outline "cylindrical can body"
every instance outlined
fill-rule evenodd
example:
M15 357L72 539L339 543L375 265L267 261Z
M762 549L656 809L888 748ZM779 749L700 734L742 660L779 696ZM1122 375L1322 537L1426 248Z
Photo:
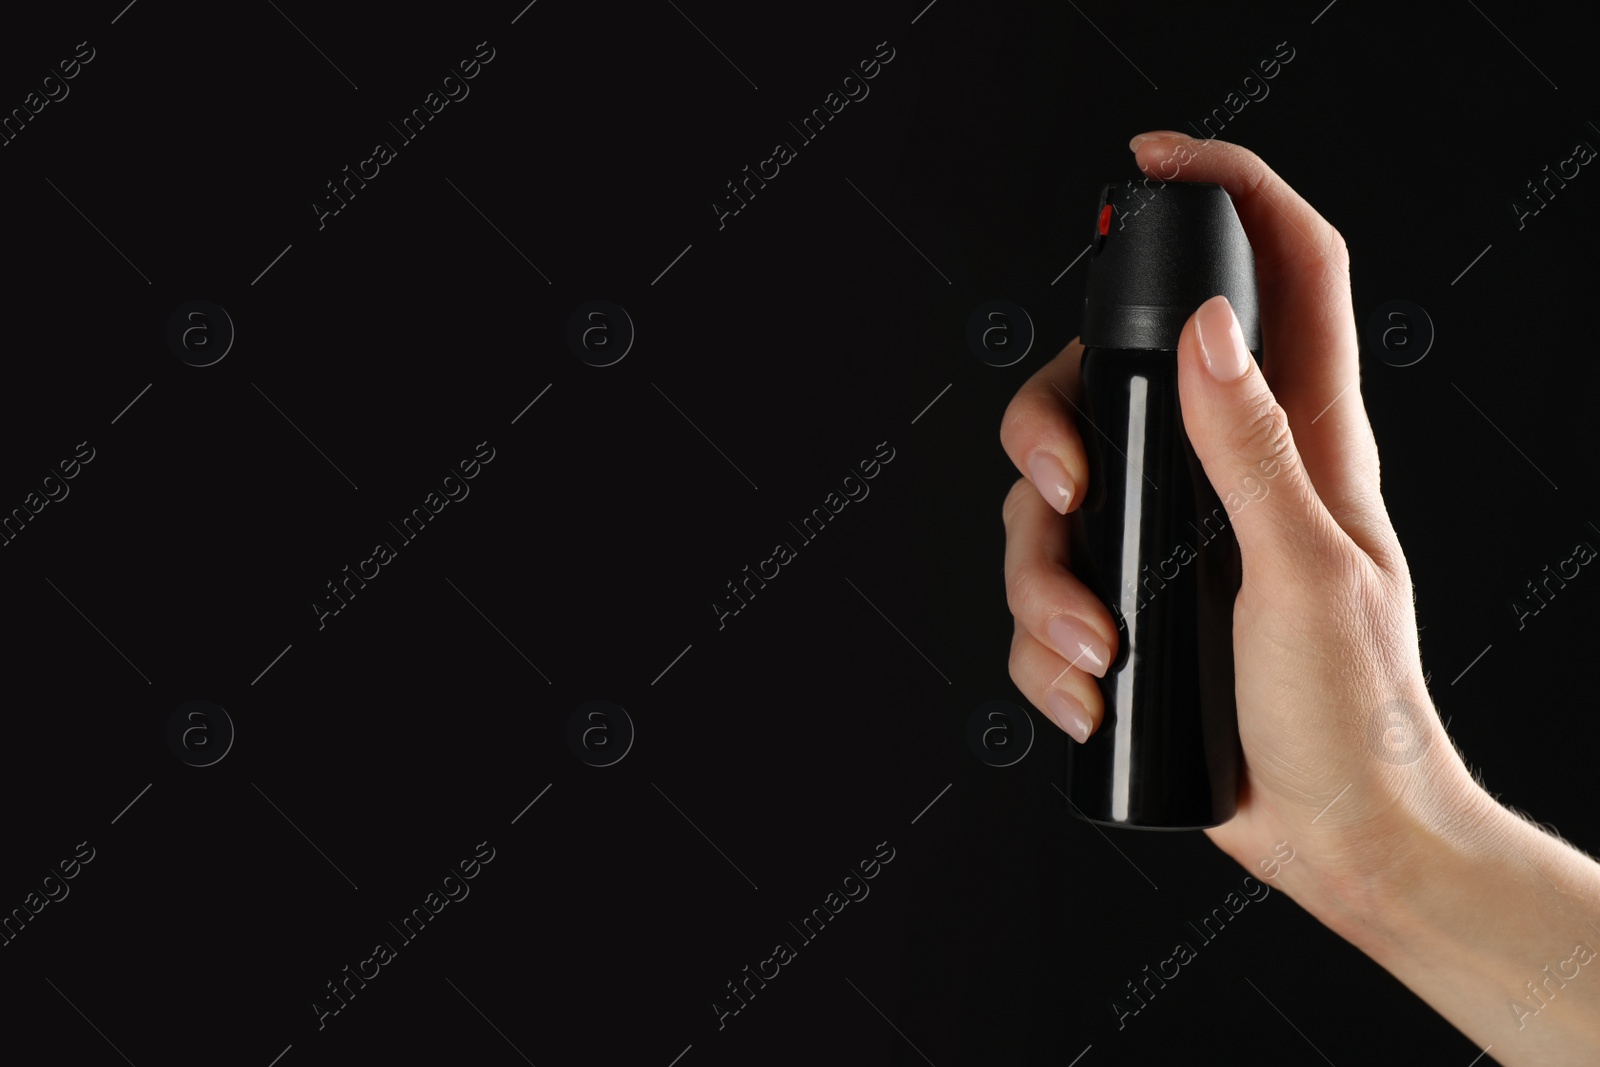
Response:
M1234 689L1233 610L1241 582L1240 556L1229 509L1248 506L1250 496L1231 492L1226 507L1208 480L1182 426L1175 351L1089 348L1082 358L1083 401L1076 417L1089 462L1087 495L1071 516L1070 567L1108 607L1118 626L1118 652L1098 685L1104 701L1103 723L1085 744L1067 744L1068 795L1080 814L1096 823L1136 828L1191 829L1220 825L1234 815L1241 762Z

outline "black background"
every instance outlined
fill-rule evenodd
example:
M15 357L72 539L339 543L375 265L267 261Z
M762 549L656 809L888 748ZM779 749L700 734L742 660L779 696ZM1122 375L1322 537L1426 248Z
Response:
M9 665L1 909L10 911L82 840L96 857L0 954L10 1040L72 1063L338 1063L399 1054L423 1063L759 1063L1470 1063L1479 1049L1384 972L1277 892L1247 911L1120 1031L1110 1003L1246 875L1200 834L1106 836L1074 817L1058 790L1064 740L1041 714L1026 758L995 769L967 746L968 717L988 699L1027 704L1008 679L1000 501L1017 475L997 443L1005 402L1079 327L1084 247L1101 183L1137 176L1125 141L1146 128L1189 129L1285 41L1295 56L1219 135L1254 148L1348 238L1358 322L1394 298L1425 307L1438 335L1422 362L1398 368L1365 351L1362 389L1384 458L1385 495L1413 568L1425 666L1448 729L1493 791L1594 851L1591 666L1600 580L1584 573L1519 631L1509 600L1582 540L1600 544L1592 436L1597 376L1587 325L1600 180L1585 170L1520 229L1511 199L1582 141L1600 145L1589 40L1559 16L1510 6L1045 4L579 5L315 8L113 1L10 24L0 38L0 108L12 109L85 39L96 56L0 155L10 333L0 508L9 512L84 440L96 457L0 554ZM496 451L469 489L322 628L311 604L483 440ZM323 1029L310 1004L484 840L495 860ZM884 41L894 51L869 88L721 229L711 204ZM884 441L894 457L823 533L720 630L713 602ZM483 40L495 58L321 230L312 203ZM166 744L168 715L191 698L225 707L238 735L221 763L186 767ZM224 306L238 334L221 363L189 367L165 343L168 315L192 298ZM1025 359L997 369L967 347L967 316L991 298L1026 307L1038 335ZM638 336L620 363L589 366L565 342L572 310L596 298L625 307ZM588 767L567 744L568 716L595 698L624 706L637 734L620 763ZM813 943L798 945L796 924L884 841L895 858ZM720 1030L712 1001L787 939L799 956Z

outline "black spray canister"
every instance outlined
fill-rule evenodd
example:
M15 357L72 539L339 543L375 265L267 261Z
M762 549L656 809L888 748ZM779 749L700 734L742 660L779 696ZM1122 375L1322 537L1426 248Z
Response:
M1234 693L1233 609L1242 576L1231 516L1203 471L1182 424L1175 348L1185 320L1206 300L1221 293L1232 303L1248 347L1260 358L1258 302L1252 251L1227 192L1214 183L1141 181L1108 185L1102 193L1090 260L1082 332L1082 403L1076 417L1089 462L1087 494L1071 517L1071 568L1107 606L1118 625L1119 648L1099 687L1105 703L1102 724L1086 744L1067 744L1068 794L1081 815L1099 824L1151 829L1191 829L1219 825L1235 814L1241 760Z

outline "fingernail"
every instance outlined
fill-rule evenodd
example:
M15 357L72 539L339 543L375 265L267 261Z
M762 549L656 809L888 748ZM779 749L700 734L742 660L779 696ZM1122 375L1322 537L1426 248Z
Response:
M1059 615L1047 623L1046 632L1056 650L1074 666L1097 677L1104 677L1109 664L1110 650L1082 621L1067 615Z
M1226 297L1218 295L1202 304L1196 313L1196 333L1206 368L1216 380L1224 382L1234 381L1245 374L1251 357L1244 341L1239 323Z
M1073 495L1073 485L1064 467L1059 460L1048 452L1038 452L1028 460L1029 477L1046 501L1061 514L1065 515Z
M1085 743L1090 735L1089 718L1080 703L1070 695L1059 689L1051 688L1046 695L1046 704L1052 717L1063 730L1080 743Z
M1177 131L1157 130L1135 135L1130 141L1128 146L1130 150L1136 151L1139 145L1144 142L1155 140L1187 139L1189 135Z

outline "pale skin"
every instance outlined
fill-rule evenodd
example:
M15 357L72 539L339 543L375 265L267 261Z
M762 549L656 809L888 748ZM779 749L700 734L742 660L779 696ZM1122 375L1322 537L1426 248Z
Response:
M1378 452L1359 389L1359 354L1345 242L1335 229L1255 155L1241 146L1158 130L1130 142L1141 171L1153 179L1216 182L1228 190L1256 254L1265 360L1261 368L1230 345L1231 310L1221 296L1202 304L1182 330L1177 354L1183 423L1209 480L1229 506L1244 572L1233 615L1237 709L1245 766L1236 816L1206 834L1252 874L1281 841L1294 851L1272 882L1325 925L1363 951L1507 1067L1595 1064L1600 1053L1600 864L1499 804L1469 771L1443 728L1423 679L1409 570L1380 494ZM1002 419L1001 442L1022 475L1004 501L1006 591L1015 622L1009 672L1022 694L1080 744L1105 718L1096 680L1117 652L1117 629L1109 612L1070 570L1064 519L1085 494L1088 464L1068 400L1082 404L1078 372L1083 349L1076 339L1021 387ZM1386 710L1399 700L1416 709L1400 760L1382 750Z

